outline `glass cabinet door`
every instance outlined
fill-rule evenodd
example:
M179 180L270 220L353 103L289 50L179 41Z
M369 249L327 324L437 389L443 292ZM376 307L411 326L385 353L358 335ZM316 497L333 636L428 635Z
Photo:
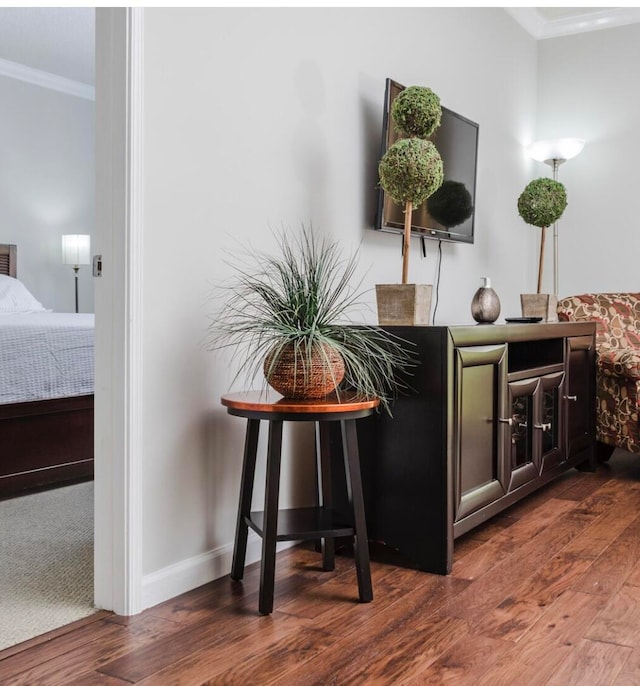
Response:
M564 453L561 439L562 433L562 395L564 384L564 372L559 372L541 377L541 399L539 421L533 425L540 437L540 448L542 456L542 471L549 469L566 459Z
M535 478L544 471L550 469L565 459L561 442L563 417L562 408L564 372L556 372L534 378L509 382L508 389L510 422L509 447L511 477L508 490L512 490Z
M508 388L510 423L510 430L508 434L511 473L509 487L509 491L539 476L541 466L539 446L536 438L536 433L533 428L537 420L540 390L540 378L509 382Z
M512 398L511 411L512 420L511 431L511 469L512 471L533 461L533 448L532 433L529 428L533 425L533 406L534 404L532 395L525 395Z

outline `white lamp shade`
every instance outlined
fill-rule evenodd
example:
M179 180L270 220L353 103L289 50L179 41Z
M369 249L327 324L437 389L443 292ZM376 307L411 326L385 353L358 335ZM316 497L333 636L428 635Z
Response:
M77 265L85 265L90 263L90 235L62 235L62 260L64 264Z
M584 147L585 141L577 138L563 138L555 140L549 140L537 141L531 144L527 147L527 151L530 156L537 161L550 162L554 160L565 161L574 157L580 153Z

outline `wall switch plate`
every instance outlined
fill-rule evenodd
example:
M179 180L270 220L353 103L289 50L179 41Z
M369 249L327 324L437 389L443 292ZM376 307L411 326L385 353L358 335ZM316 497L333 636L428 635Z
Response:
M98 254L93 256L93 262L92 260L93 270L93 277L102 277L102 255Z

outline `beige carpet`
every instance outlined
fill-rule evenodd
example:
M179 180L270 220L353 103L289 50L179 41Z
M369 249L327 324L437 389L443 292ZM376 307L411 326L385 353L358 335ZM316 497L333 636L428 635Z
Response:
M93 600L93 482L86 482L17 498L0 501L0 650L16 644L94 613Z

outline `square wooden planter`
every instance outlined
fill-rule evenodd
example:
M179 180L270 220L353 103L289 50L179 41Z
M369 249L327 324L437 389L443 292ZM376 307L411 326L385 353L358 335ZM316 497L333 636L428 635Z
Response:
M430 317L432 290L432 285L418 284L377 284L376 289L376 296L379 326L428 326L430 322Z
M527 317L542 317L544 322L558 322L557 307L557 296L552 294L520 294L521 304L522 316Z

